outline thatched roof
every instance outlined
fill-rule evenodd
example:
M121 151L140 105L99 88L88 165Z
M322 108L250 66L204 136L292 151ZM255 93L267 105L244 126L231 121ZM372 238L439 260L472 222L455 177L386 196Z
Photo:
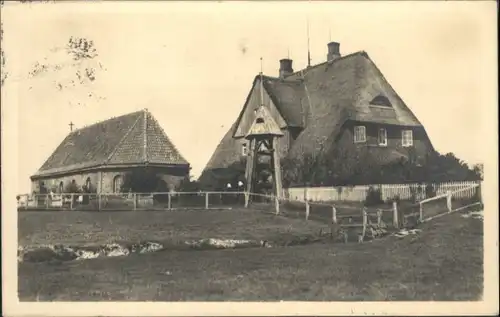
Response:
M303 128L298 137L293 143L288 153L288 157L301 156L305 153L326 150L333 146L342 126L349 120L402 126L423 127L419 121L391 86L366 52L361 51L310 67L292 74L283 79L263 75L263 86L289 127ZM207 165L205 169L225 168L237 154L236 140L232 138L248 103L248 97L239 117L224 137ZM257 75L254 80L253 88L256 82L260 80L261 76Z
M146 110L141 110L97 123L71 132L61 143L32 178L80 171L84 169L100 167L129 166L146 165L189 165L172 143L154 117Z

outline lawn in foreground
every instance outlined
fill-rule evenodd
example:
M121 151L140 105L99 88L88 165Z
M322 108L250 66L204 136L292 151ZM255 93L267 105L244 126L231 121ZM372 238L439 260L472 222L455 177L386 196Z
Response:
M477 300L481 297L483 286L483 222L474 218L463 219L458 213L444 216L422 226L420 234L401 239L390 237L364 244L315 244L291 247L200 251L166 251L149 254L62 263L20 263L19 268L19 288L20 300L33 300L92 301L99 300L182 301L241 300L264 301L289 300L366 300Z
M167 242L209 238L228 239L266 240L281 239L290 236L316 235L320 230L328 228L327 225L314 221L306 222L301 219L291 219L257 211L242 209L238 210L182 211L147 211L113 212L77 212L73 211L59 212L18 212L18 231L19 245L32 247L57 244L70 245L102 245L112 243L123 243L150 241Z

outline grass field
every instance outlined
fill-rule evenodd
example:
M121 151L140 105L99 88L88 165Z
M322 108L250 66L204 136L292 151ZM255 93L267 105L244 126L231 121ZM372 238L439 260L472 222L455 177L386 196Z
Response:
M70 245L101 245L115 242L120 243L132 243L144 241L171 242L207 238L263 240L278 240L293 236L315 235L322 229L329 227L319 222L306 222L300 219L291 219L264 213L247 210L218 210L216 211L179 211L95 212L18 212L19 217L18 232L20 246L32 246L61 244Z
M457 212L423 225L421 233L403 238L389 237L362 244L319 243L288 247L193 251L162 251L154 253L68 262L30 263L19 263L19 294L22 301L40 300L81 301L110 300L188 301L195 300L208 301L345 300L357 301L384 300L476 300L481 297L483 285L483 224L481 220L461 217ZM62 243L71 244L105 243L121 239L132 240L163 240L167 237L180 237L190 238L207 237L260 239L290 234L313 234L324 225L320 223L249 212L226 211L222 212L131 213L19 213L19 240L21 245Z

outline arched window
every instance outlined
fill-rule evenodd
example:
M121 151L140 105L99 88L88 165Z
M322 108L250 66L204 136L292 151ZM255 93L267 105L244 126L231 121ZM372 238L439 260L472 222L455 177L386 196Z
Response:
M123 179L121 175L118 175L114 177L113 182L113 192L115 193L119 193L121 191L121 187L123 183Z
M59 184L59 193L63 193L64 189L64 184L62 180Z
M370 105L385 107L392 107L392 105L388 98L382 95L377 95L370 103Z

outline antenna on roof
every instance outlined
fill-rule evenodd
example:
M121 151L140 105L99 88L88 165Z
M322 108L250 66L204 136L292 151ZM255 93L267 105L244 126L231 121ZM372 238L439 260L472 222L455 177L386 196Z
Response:
M307 26L307 41L308 57L308 67L312 66L311 65L310 47L310 43L309 26L309 18L307 15L307 22L306 20Z

